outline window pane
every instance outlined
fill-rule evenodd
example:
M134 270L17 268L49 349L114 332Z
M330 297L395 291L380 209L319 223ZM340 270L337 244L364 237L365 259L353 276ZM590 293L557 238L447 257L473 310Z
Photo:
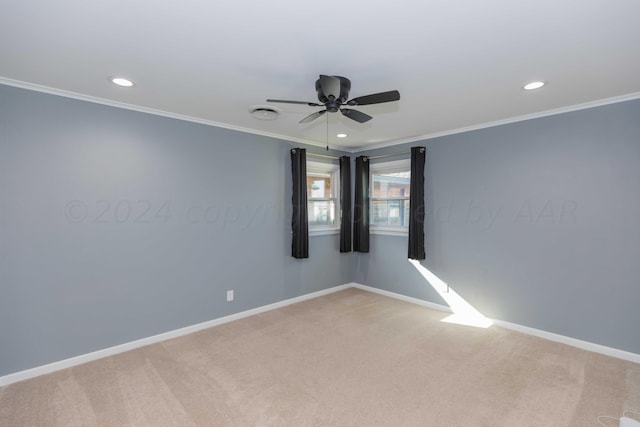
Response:
M371 220L372 225L387 225L388 221L388 210L387 201L373 201L372 204L373 209L372 210L372 222Z
M331 193L331 176L319 176L307 175L307 194L308 198L329 198L334 196Z
M372 195L374 198L401 197L409 197L410 181L410 171L406 171L402 172L378 174L373 175L373 184Z
M308 200L308 223L310 226L315 225L335 225L335 204L334 200L320 201Z
M372 200L372 216L371 221L372 225L389 226L407 227L409 219L409 200Z

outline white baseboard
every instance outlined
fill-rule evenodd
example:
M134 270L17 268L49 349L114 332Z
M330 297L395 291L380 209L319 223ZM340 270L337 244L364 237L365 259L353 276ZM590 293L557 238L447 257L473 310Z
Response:
M490 319L496 326L534 336L589 351L636 363L640 364L640 354L633 353L565 336L501 320L494 319ZM425 301L400 294L356 283L350 283L349 285L363 290L375 293L441 311L451 313L450 307Z
M505 321L492 319L495 325L501 327L548 340L557 342L585 350L636 363L640 364L640 354L630 352L610 347L565 336Z
M286 306L349 288L351 284L345 284L274 303L219 318L141 339L89 353L81 355L33 368L10 374L0 377L0 387L42 375L68 368L99 359L145 346L196 332L205 329Z
M397 299L419 305L436 310L445 312L452 313L451 307L444 305L438 304L423 300L388 291L364 285L357 283L349 283L350 286L370 292L378 294L392 298Z
M366 291L415 304L428 308L444 312L451 313L450 307L357 283L349 283L263 306L193 325L89 353L70 358L0 377L0 387L35 377L64 369L159 342L185 335L233 321L325 295L353 287ZM640 355L633 353L544 331L500 320L491 319L496 326L568 345L585 350L640 364Z

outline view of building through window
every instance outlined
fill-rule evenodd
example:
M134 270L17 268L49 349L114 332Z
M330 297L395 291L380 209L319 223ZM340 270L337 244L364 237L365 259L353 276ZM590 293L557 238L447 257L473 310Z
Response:
M389 226L408 227L409 215L410 175L410 171L395 172L372 173L371 200L371 225L384 226Z
M410 164L407 160L377 163L371 165L370 174L370 224L374 233L378 231L396 233L406 233L409 221L410 177ZM323 163L307 162L307 188L308 222L311 232L321 232L339 227L339 221L336 215L339 211L338 200L339 172L337 166Z
M333 194L333 178L332 174L325 174L307 173L307 180L308 217L308 222L310 226L316 226L321 225L330 226L335 224L335 194Z

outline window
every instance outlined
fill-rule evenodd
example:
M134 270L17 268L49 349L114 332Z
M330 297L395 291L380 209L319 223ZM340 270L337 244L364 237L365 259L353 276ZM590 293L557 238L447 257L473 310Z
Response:
M339 165L314 162L307 162L307 191L309 235L314 235L331 234L339 232L340 228L339 211Z
M407 235L408 231L410 188L410 159L378 163L370 165L370 216L370 227L371 233L376 234Z

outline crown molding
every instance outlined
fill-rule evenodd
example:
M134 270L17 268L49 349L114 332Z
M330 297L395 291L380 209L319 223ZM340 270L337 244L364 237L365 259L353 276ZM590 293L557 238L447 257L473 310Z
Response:
M191 116L174 113L162 110L139 106L109 99L97 97L79 93L21 81L0 76L0 84L73 99L149 114L190 122L231 130L297 143L325 148L327 143L316 142L300 138L296 138L257 130L223 123ZM349 148L333 145L330 148L335 150L348 152Z
M144 107L113 100L78 93L8 78L0 76L0 84L16 87L103 105L145 113L185 121L267 137L285 141L299 143L312 146L326 148L326 143L291 137L223 123L191 116L174 113L162 110ZM352 154L420 141L513 123L602 106L633 100L640 99L640 92L635 92L630 94L582 103L569 106L480 124L438 132L356 148L337 145L331 145L331 149Z
M566 113L613 104L633 100L640 99L640 92L635 92L630 94L582 103L564 107L509 118L460 128L413 137L395 141L391 141L365 147L360 147L356 149L351 149L349 153L356 153L421 141L477 130L509 124L534 119Z

